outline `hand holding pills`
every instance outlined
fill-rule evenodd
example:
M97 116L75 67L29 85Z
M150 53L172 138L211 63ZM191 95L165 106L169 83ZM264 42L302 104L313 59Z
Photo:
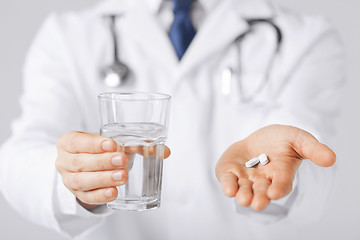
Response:
M334 164L336 157L333 151L320 142L308 132L295 127L280 125L270 125L255 132L243 140L235 143L226 150L219 160L216 167L216 174L217 178L221 184L224 194L229 197L235 197L239 205L244 206L250 206L256 210L263 210L273 200L283 198L291 192L295 174L303 159L309 159L315 164L324 167L328 167ZM265 165L258 164L261 160Z

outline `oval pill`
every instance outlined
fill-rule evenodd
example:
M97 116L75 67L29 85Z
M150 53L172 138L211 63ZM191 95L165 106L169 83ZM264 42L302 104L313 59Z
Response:
M262 153L264 154L259 155L258 157L260 161L260 162L262 165L266 165L269 161L269 159L268 159L266 154Z
M256 157L254 158L253 158L245 163L245 166L249 168L250 167L252 167L256 165L260 162L260 159Z

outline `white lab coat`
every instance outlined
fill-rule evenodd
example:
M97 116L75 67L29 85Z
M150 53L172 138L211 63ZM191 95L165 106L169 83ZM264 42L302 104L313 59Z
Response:
M67 236L75 236L79 239L274 239L281 239L283 229L296 229L293 224L317 219L323 211L333 180L334 168L325 169L316 166L309 161L304 161L298 172L293 192L283 200L274 201L263 213L237 206L234 200L224 196L214 174L216 162L229 145L244 138L261 127L273 123L293 125L305 129L327 143L335 136L334 120L338 114L339 87L343 84L343 56L341 44L328 23L323 18L301 15L281 9L270 3L260 0L222 0L206 18L180 64L166 33L159 25L142 1L117 0L105 2L89 10L51 15L45 22L37 36L27 57L24 72L24 92L21 99L22 115L13 125L13 135L2 147L0 164L1 190L5 197L14 208L27 218L37 223L51 228ZM54 166L56 155L55 145L59 136L70 130L99 132L97 94L115 90L104 87L101 82L101 68L112 62L112 44L107 23L102 16L111 13L123 14L117 27L120 47L120 57L130 67L132 84L120 88L115 91L146 91L167 93L172 96L169 138L167 144L172 148L172 156L165 162L162 196L162 206L157 210L139 213L113 212L101 206L90 213L78 205L74 197L64 186ZM225 68L240 65L234 40L249 28L243 18L264 18L273 17L283 34L282 51L277 55L268 80L263 88L251 102L242 102L239 89L233 87L230 96L224 96L221 91L221 76ZM241 42L241 92L251 95L261 82L275 47L276 36L272 28L265 25L257 28ZM264 224L281 221L270 225Z

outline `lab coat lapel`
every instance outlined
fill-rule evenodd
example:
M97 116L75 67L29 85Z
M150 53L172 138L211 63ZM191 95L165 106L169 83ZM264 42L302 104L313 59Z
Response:
M239 36L246 32L250 28L244 19L257 18L269 18L273 16L273 10L267 0L219 0L216 6L210 12L181 61L179 62L176 55L170 40L167 34L147 8L143 1L137 0L108 0L99 7L100 14L124 14L125 28L125 34L135 42L144 53L144 57L148 58L152 63L169 69L169 71L178 73L179 77L201 64L204 60L230 44Z
M218 3L198 31L193 41L190 45L181 62L181 72L184 73L195 67L205 59L235 40L240 35L247 31L248 25L232 7L232 1L225 0Z
M200 64L207 58L216 52L221 50L233 42L237 38L249 30L249 26L245 19L264 18L270 18L274 16L274 13L271 5L265 0L245 0L241 1L233 0L222 0L217 4L204 22L183 58L181 62L181 74L189 71Z
M169 38L167 34L164 30L159 24L154 17L144 5L146 4L141 4L141 1L133 1L131 8L127 13L125 19L125 29L127 35L135 41L144 53L149 60L154 64L155 64L172 69L176 67L178 63L178 60L172 46Z

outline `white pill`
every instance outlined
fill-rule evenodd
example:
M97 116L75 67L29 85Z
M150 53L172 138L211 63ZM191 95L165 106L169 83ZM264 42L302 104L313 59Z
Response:
M262 153L264 154L259 155L258 157L260 161L260 162L262 165L266 165L269 161L269 159L268 159L266 154Z
M258 158L254 158L250 160L245 163L245 166L249 168L250 167L252 167L256 165L260 162L260 159Z

